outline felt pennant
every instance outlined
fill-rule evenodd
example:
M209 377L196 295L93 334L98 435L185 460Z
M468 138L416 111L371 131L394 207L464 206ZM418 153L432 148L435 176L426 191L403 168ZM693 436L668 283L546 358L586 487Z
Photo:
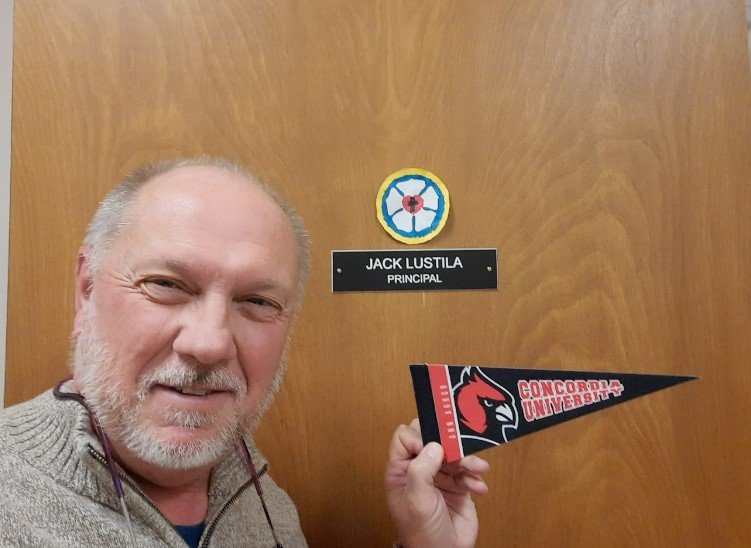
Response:
M437 441L443 445L446 462L452 462L472 453L508 442L514 439L623 402L697 378L688 376L527 369L429 364L411 365L411 370L423 442Z

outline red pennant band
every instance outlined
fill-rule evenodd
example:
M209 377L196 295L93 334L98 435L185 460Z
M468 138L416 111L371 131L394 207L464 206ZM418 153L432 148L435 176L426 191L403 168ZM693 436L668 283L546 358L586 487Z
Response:
M445 452L445 461L452 462L460 459L464 456L459 439L456 412L447 365L428 364L428 369L438 427L440 435L440 440Z

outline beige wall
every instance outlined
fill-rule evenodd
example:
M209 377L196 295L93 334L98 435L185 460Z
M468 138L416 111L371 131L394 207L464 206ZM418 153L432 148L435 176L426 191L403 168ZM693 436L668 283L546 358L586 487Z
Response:
M11 126L11 103L13 16L13 0L0 0L0 409L4 402L7 306L8 242L10 191Z

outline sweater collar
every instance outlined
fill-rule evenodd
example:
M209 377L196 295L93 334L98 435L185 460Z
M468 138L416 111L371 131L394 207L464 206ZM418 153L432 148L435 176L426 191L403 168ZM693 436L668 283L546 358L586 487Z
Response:
M20 454L28 454L30 458L45 473L84 496L94 499L115 509L119 508L111 477L103 460L104 450L100 441L93 433L88 414L83 406L72 400L58 400L50 390L28 402L22 428L14 436L16 446ZM237 492L246 488L251 479L242 457L237 450L232 450L212 471L209 490L209 506L207 520L211 520ZM259 476L267 472L267 462L256 450L251 436L245 437ZM138 490L136 483L118 464L118 470L125 483L126 492ZM148 500L142 492L126 494L129 505L134 496ZM72 390L69 382L60 387L62 391Z

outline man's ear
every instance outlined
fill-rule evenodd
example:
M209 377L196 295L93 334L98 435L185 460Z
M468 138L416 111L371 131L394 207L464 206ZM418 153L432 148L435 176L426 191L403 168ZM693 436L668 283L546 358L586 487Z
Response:
M75 278L75 313L74 326L72 335L75 339L82 328L84 320L88 313L88 309L90 305L93 282L93 278L89 264L90 259L90 248L87 246L80 249L77 259Z

